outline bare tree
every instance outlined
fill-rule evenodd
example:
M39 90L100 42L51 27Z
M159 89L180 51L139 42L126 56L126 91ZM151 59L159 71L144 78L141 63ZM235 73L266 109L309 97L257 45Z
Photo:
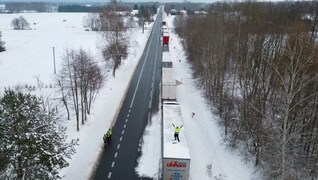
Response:
M63 66L61 70L63 72L67 75L68 81L67 87L69 88L73 102L73 107L75 112L77 125L77 131L79 131L79 118L80 120L79 114L80 116L79 109L79 105L78 80L78 76L76 67L75 58L76 52L73 50L66 50L63 59Z
M95 13L90 13L88 19L88 26L90 27L92 31L97 31L101 30L101 24L99 16L99 14Z
M29 29L29 24L26 19L22 16L18 17L20 18L16 18L12 20L11 24L15 30L22 30Z
M138 12L137 16L139 21L138 22L139 24L142 28L142 33L144 33L145 24L146 22L150 22L151 18L151 16L149 6L147 6L141 5Z
M275 111L280 115L277 119L278 123L276 128L280 130L281 138L279 142L280 152L279 154L281 158L279 169L283 178L285 178L291 175L290 169L298 169L298 164L293 164L300 154L294 154L294 152L298 147L302 145L301 140L304 135L309 132L304 132L304 128L313 121L315 117L311 117L307 115L308 111L313 108L316 103L313 98L317 96L318 91L308 91L312 82L317 80L316 72L312 69L314 61L313 60L314 56L313 51L310 47L310 36L304 36L302 29L300 33L297 28L295 33L289 35L288 42L282 59L278 65L277 63L273 66L277 76L278 93L280 98L275 107ZM302 154L303 158L306 155Z
M120 66L123 59L125 59L128 55L128 40L126 32L127 28L126 25L124 21L124 17L116 12L115 10L116 8L115 3L112 3L112 7L104 8L101 14L101 28L103 32L102 33L104 38L107 42L105 46L102 50L102 53L104 57L105 61L111 61L110 65L112 66L113 71L113 75L115 78L115 73L116 69Z
M318 65L317 44L315 40L317 28L316 3L311 2L295 3L282 2L277 4L267 3L257 3L250 1L243 3L235 3L231 4L217 3L212 5L208 15L201 16L195 15L190 15L185 18L177 17L175 23L176 31L183 39L184 46L187 51L189 61L192 65L194 77L198 79L198 85L204 89L206 97L217 108L214 108L221 118L220 123L225 126L226 138L233 148L239 143L246 149L247 155L253 158L256 166L264 167L268 178L275 178L288 179L295 177L300 179L307 176L317 179L318 145L318 91L318 76L317 71ZM309 14L310 20L304 18L302 14Z
M90 114L91 103L94 101L99 89L103 86L104 78L100 69L97 64L93 59L87 52L82 49L78 51L72 50L66 50L63 59L63 65L61 70L57 76L56 81L62 94L62 101L67 110L68 108L68 97L72 99L72 104L75 112L77 125L77 129L79 132L79 123L80 119L83 125L87 119L87 114Z
M67 119L70 120L70 111L68 106L69 90L66 86L67 81L66 77L67 79L65 72L60 72L60 73L56 75L55 80L55 81L59 88L59 92L61 93L61 100L63 104L66 109L67 113Z

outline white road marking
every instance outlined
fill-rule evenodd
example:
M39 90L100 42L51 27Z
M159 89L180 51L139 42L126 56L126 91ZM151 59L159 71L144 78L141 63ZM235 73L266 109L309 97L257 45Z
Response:
M120 141L122 141L122 137L120 137Z
M112 172L109 172L108 177L109 180L111 177Z
M127 124L128 120L127 118L125 122L126 122Z
M152 101L151 97L149 103L148 108L151 109Z
M116 152L114 156L114 158L117 158L118 153Z
M115 164L115 162L112 162L111 168L112 167L113 168Z
M125 130L124 131L123 129L122 134L124 134Z
M120 144L118 144L117 149L121 148L120 147Z
M145 65L149 52L150 48L150 44L152 44L153 36L151 36L151 37L148 48L147 53L146 53L144 62L139 76L135 91L133 97L132 102L131 100L130 108L131 108L134 102L135 97L136 95L137 89L138 89L141 78L142 72L143 74L143 70L145 66ZM157 52L156 53L157 55Z
M125 123L124 128L126 128L126 124Z
M127 118L129 118L130 114L127 114Z

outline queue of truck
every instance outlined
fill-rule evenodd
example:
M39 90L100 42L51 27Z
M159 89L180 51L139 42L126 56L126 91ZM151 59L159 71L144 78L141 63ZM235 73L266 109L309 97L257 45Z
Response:
M172 59L169 50L169 30L166 22L162 20L162 43L163 47L162 58L162 69L161 92L162 116L162 180L189 180L190 164L190 159L191 161L189 150L186 139L183 133L186 131L186 127L183 126L183 122L182 113L178 102L177 95L177 87L178 85L174 75L174 62L179 61L176 59ZM175 127L181 127L180 133L178 132L179 137L180 141L175 140Z

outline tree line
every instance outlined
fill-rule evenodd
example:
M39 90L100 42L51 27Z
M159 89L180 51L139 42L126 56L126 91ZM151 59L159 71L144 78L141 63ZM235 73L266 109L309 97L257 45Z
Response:
M11 12L18 13L24 11L30 11L43 12L47 12L47 4L46 4L43 2L32 2L28 3L20 2L9 2L5 3L6 10L10 11Z
M59 5L58 8L58 12L100 12L102 8L101 6L89 6L81 5L77 5L73 4L75 5Z
M208 15L179 16L174 19L175 30L183 40L183 44L187 52L188 58L194 71L193 76L199 79L199 85L204 90L206 98L216 107L215 111L221 117L219 122L224 128L224 134L231 147L243 146L245 154L254 161L255 166L262 168L266 178L291 179L301 179L305 177L317 178L318 174L318 57L317 35L318 27L318 3L313 1L309 2L249 2L239 3L215 3L210 6Z

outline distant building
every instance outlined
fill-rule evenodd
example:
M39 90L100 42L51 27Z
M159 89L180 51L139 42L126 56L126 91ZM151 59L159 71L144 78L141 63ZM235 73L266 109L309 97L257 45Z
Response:
M6 7L5 4L0 4L0 12L5 12L6 11Z
M171 9L170 12L171 15L176 15L177 11L176 9Z
M180 15L187 15L187 11L185 10L180 10Z
M139 10L132 10L131 14L133 15L137 15L139 12Z
M206 15L209 14L205 11L194 11L194 14L201 15Z

